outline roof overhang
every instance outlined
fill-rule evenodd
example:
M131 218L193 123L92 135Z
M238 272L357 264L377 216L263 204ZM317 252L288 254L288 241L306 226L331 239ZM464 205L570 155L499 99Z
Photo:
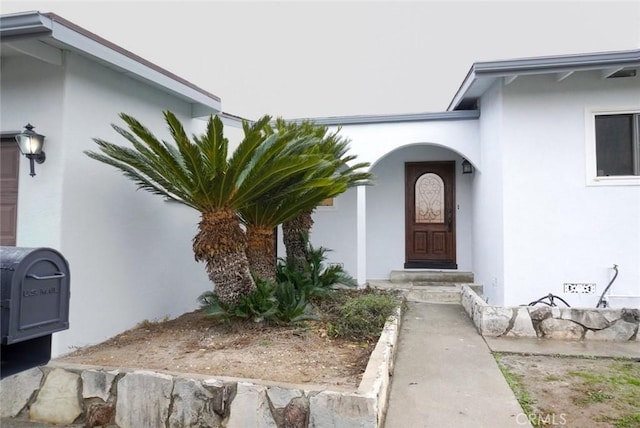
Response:
M479 118L480 112L475 109L470 111L457 111L437 112L417 113L399 114L377 115L340 116L332 117L305 118L297 119L289 119L287 122L299 123L305 121L310 121L318 125L331 126L358 125L393 123L419 122L438 121L467 120L474 120Z
M640 67L640 50L624 51L571 55L528 58L512 60L474 63L448 107L447 111L473 109L477 108L477 101L487 89L493 85L498 79L502 79L507 85L520 76L547 74L554 74L558 81L563 80L575 72L600 70L602 78L614 77L626 72L630 73Z
M193 117L204 117L221 112L221 102L220 98L166 70L52 13L43 13L32 11L0 16L0 40L2 44L2 55L28 55L50 63L62 65L63 51L71 51L88 58L116 71L173 95L191 105Z

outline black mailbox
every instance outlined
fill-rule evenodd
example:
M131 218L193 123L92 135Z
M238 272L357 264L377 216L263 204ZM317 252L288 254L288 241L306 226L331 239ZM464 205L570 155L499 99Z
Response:
M58 251L48 248L0 247L1 317L1 344L2 348L0 377L4 377L35 366L48 363L51 353L51 334L68 328L70 289L70 275L68 263Z

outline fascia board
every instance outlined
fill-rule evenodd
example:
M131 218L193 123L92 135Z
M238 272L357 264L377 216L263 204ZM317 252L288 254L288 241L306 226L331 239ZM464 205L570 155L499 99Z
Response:
M242 128L244 121L248 122L249 124L253 124L255 122L236 115L231 114L226 112L222 112L217 115L221 120L225 126L230 126L236 128Z
M488 62L483 62L474 64L474 70L477 75L491 74L501 76L513 74L527 74L550 73L571 71L600 69L604 67L619 66L640 66L640 50L632 50L630 51L623 51L589 54L528 58L512 60Z
M469 90L475 81L476 77L474 69L475 67L475 63L469 71L466 76L453 98L446 110L449 111L454 111L457 106L461 101L465 95Z
M27 12L8 14L0 16L0 37L3 42L11 40L14 37L22 37L26 35L34 36L44 34L51 33L51 20L34 11L35 12Z
M449 111L443 112L421 113L386 115L339 116L333 117L307 118L293 119L287 120L287 122L299 123L306 120L310 121L318 125L330 126L353 125L360 125L390 123L413 122L442 121L461 120L473 120L479 118L480 112L476 110L467 110L463 111Z

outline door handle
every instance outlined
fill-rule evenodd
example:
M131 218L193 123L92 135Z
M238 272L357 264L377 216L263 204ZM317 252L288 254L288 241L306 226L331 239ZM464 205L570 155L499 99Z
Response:
M64 273L59 272L59 273L54 274L49 276L38 276L34 274L29 274L28 273L27 278L32 278L38 280L45 280L62 278L66 277Z

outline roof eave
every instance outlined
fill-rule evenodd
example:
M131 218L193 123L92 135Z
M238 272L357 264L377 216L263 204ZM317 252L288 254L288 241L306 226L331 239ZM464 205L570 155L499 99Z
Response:
M204 117L221 112L221 102L220 98L204 90L158 66L52 13L43 14L38 12L26 12L2 16L0 23L0 36L4 42L30 37L47 37L64 46L64 48L78 52L134 78L161 89L191 104L191 117Z
M387 123L397 123L416 122L439 121L464 120L474 120L479 118L479 111L475 110L466 110L464 111L456 111L436 112L420 113L398 114L376 115L341 116L329 117L309 118L289 119L287 122L299 123L305 121L310 121L317 125L330 126L357 125L363 125Z
M51 21L35 10L30 12L25 12L2 15L0 17L0 37L4 42L14 37L34 36L50 33L52 32L51 25Z
M474 63L446 110L454 111L464 102L468 93L484 78L485 83L501 77L524 75L563 73L574 71L583 71L603 69L610 67L629 67L640 66L640 50L631 50L627 51L618 51L599 53L529 58L502 61L482 62Z

